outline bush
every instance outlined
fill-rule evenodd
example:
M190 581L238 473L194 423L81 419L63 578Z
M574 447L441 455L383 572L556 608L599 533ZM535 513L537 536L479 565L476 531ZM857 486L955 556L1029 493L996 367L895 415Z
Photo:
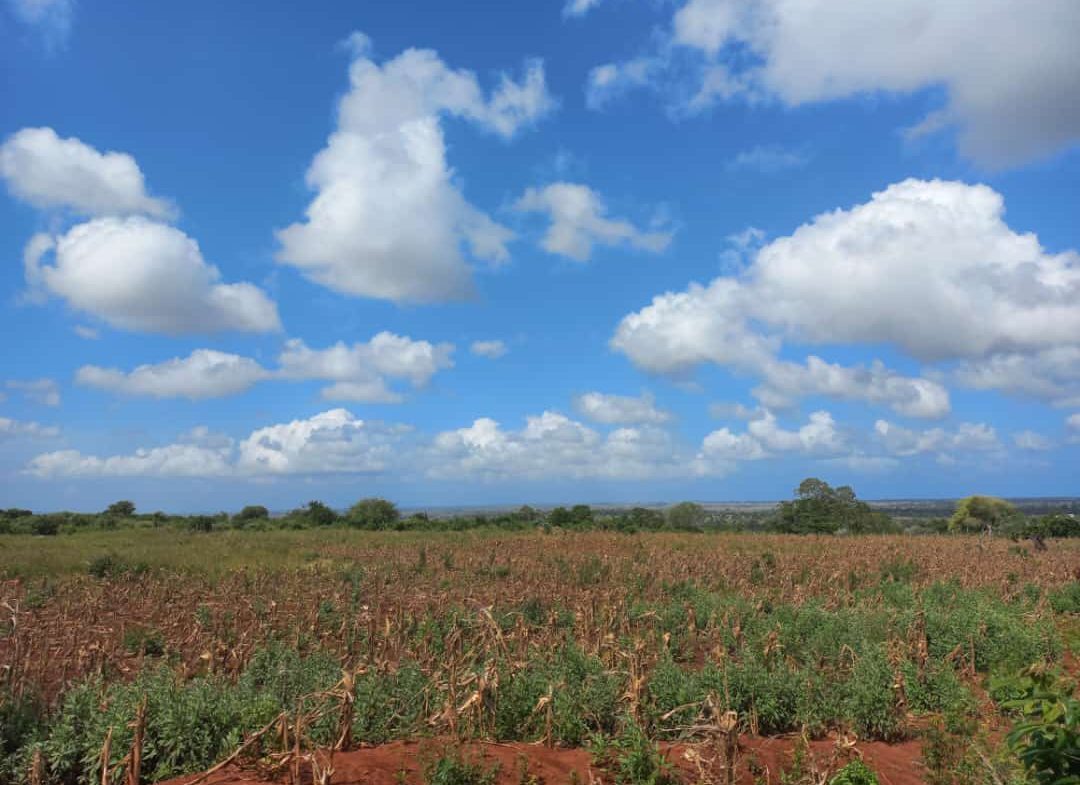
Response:
M370 498L359 501L351 507L345 517L348 524L357 528L378 530L391 528L400 520L400 514L396 506L390 501L379 498Z
M1080 614L1080 581L1074 581L1074 582L1050 593L1048 597L1049 602L1053 610L1058 613L1069 613Z
M610 772L618 785L675 785L678 781L674 775L673 768L637 723L630 718L626 718L618 735L610 737L597 736L592 739L591 751L598 766Z
M32 518L31 529L32 534L39 536L54 536L58 534L62 520L59 516L53 515L43 515Z
M1004 702L1003 707L1017 712L1020 718L1007 737L1007 742L1031 775L1041 785L1073 785L1080 782L1080 700L1074 696L1074 685L1057 679L1053 674L1039 668L1030 668L1011 681L1010 687L1019 693L1018 697Z
M848 763L835 775L829 780L829 785L878 785L878 780L875 773L865 763L857 759Z
M264 506L260 505L247 505L240 512L233 516L232 523L238 527L242 527L257 521L267 521L270 517L269 509Z
M440 757L427 765L424 770L424 780L426 785L494 785L498 774L499 767L497 763L487 769L480 763L466 758L458 748L451 753L445 753Z

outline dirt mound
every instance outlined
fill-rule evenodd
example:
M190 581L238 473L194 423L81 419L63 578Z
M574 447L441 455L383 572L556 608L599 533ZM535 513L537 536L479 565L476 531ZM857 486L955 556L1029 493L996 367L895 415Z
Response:
M496 785L518 785L529 782L539 785L598 784L613 782L611 775L593 766L590 754L584 749L550 748L538 744L464 743L458 747L465 758L489 769L498 766ZM334 755L332 785L419 785L424 782L424 768L454 746L449 740L431 739L419 741L404 741L357 749ZM833 740L810 742L810 759L823 768L831 762L835 770L849 757L860 756L877 774L882 785L924 785L919 743L915 742L897 744L865 743L841 757ZM781 772L791 768L795 739L742 737L736 776L740 785L752 785L756 782L778 785ZM713 757L712 749L701 745L663 745L665 755L686 783L723 782L719 764L703 763L709 780L702 777L700 766L692 761L696 754L706 761ZM200 783L204 785L280 785L288 780L286 773L277 778L236 767L227 767ZM162 785L186 785L197 778L191 776L172 780ZM304 770L301 781L311 782L310 772Z

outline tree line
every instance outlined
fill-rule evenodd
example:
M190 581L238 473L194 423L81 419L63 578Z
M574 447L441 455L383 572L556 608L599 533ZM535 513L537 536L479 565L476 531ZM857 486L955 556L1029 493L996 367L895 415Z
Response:
M781 502L771 511L710 510L696 502L686 501L663 508L641 507L595 509L589 505L558 506L545 511L525 504L517 510L488 514L479 513L434 517L420 511L405 516L393 502L382 498L364 498L342 512L318 500L275 517L265 505L249 505L234 513L171 515L163 512L139 513L131 500L119 500L98 513L39 513L20 508L0 509L0 534L33 534L47 536L76 530L168 526L200 533L223 529L294 529L344 527L364 530L429 531L453 531L489 527L511 530L604 530L621 532L656 531L765 531L796 534L978 533L1036 540L1080 536L1080 520L1073 513L1059 512L1027 517L1013 504L1000 498L976 495L959 500L952 517L901 521L859 499L849 485L834 487L822 479L810 477L799 483L791 500Z

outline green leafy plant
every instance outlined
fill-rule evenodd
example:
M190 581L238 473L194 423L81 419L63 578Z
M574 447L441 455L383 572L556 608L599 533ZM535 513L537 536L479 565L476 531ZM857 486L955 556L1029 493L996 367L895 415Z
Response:
M661 753L657 745L650 741L641 726L631 719L627 718L618 734L614 736L596 736L591 740L591 752L597 764L611 773L617 785L675 785L677 781L672 766Z
M482 763L468 758L458 748L451 752L447 752L424 767L424 780L427 785L493 785L497 778L499 767L497 763L487 768Z
M878 785L878 780L875 772L862 761L857 759L848 763L835 775L829 780L829 785Z
M1018 712L1019 719L1007 737L1007 742L1033 778L1041 785L1077 785L1080 781L1080 700L1074 696L1074 685L1058 678L1044 668L1032 667L1013 679L1009 687L1019 695L1003 702L1002 707Z

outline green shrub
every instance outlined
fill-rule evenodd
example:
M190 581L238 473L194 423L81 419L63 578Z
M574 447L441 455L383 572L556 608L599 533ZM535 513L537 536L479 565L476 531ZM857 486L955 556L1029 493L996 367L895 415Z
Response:
M899 709L893 690L894 676L883 645L863 653L856 665L848 682L849 690L845 709L849 720L860 737L889 741L901 738L903 715Z
M1080 581L1075 581L1062 588L1049 593L1048 598L1050 604L1053 610L1058 613L1071 613L1080 614Z
M1042 785L1075 785L1080 782L1080 699L1075 698L1075 685L1059 680L1051 673L1039 668L1030 668L1012 680L1011 688L1019 693L1018 697L1004 703L1004 708L1014 710L1020 717L1007 737L1007 742L1035 781Z
M450 753L446 753L424 767L424 785L494 785L497 778L499 767L497 762L489 768L477 761L466 758L459 748Z
M865 763L857 759L848 763L835 775L829 780L829 785L878 785L877 775Z
M590 746L594 760L599 767L611 773L617 785L675 785L678 781L674 775L673 767L663 756L656 745L650 741L642 728L630 718L626 718L619 733L613 736L597 735L592 738Z

